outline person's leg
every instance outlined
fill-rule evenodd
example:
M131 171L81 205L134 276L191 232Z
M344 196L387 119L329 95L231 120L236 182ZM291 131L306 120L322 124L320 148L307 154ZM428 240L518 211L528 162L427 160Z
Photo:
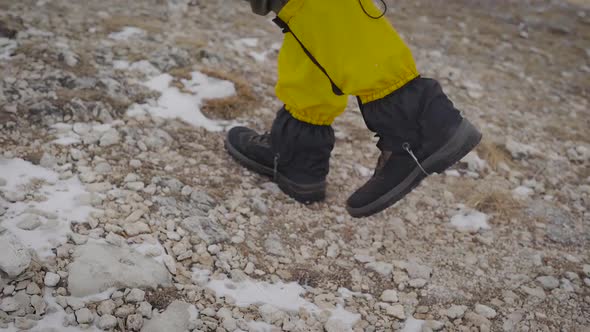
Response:
M336 86L346 94L358 96L360 107L367 126L380 137L378 146L382 153L373 177L347 200L347 208L350 214L356 217L368 216L389 207L402 198L421 182L430 173L443 171L454 164L475 147L481 138L481 134L466 120L462 118L436 81L419 77L411 52L386 18L370 18L379 15L379 11L370 0L324 0L320 1L304 0L290 0L278 15L314 58L325 70Z
M299 201L305 203L318 201L324 199L326 188L326 179L329 169L329 161L335 138L331 124L336 117L343 112L347 104L347 96L338 96L333 94L329 80L307 56L292 35L287 34L279 55L278 71L277 96L285 105L277 114L269 134L260 135L253 130L243 127L233 128L228 134L226 141L226 149L238 162L261 174L272 176L279 186L285 193Z

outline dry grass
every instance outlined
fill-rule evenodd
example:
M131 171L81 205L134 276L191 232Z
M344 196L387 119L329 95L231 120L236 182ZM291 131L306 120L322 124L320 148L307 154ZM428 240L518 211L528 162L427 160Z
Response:
M205 74L212 77L233 82L235 86L237 93L236 95L230 97L210 100L205 100L202 109L203 114L210 118L217 119L230 120L249 113L258 106L258 98L245 79L221 72L213 70L200 70Z
M104 20L103 24L106 29L107 33L110 33L119 31L125 27L130 26L136 27L152 33L157 33L163 31L163 23L158 19L154 17L140 16L115 16Z
M497 170L500 163L504 163L512 168L516 166L511 157L508 151L502 147L497 143L491 141L484 138L477 148L478 155L488 163L489 167L493 170Z

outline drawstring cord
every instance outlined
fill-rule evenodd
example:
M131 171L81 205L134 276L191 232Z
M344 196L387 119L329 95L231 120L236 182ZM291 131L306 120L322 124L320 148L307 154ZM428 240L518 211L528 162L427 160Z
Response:
M423 167L411 149L410 143L406 142L402 144L403 149L412 157L423 173L427 176L431 175L423 168Z
M369 13L368 12L365 8L362 2L362 0L358 0L361 7L364 13L369 17L373 19L379 19L383 17L387 12L388 8L386 3L385 0L380 0L383 6L383 12L378 16L374 16Z
M276 182L277 181L278 167L280 156L280 155L278 152L276 155L275 153L274 160L273 176L273 180Z

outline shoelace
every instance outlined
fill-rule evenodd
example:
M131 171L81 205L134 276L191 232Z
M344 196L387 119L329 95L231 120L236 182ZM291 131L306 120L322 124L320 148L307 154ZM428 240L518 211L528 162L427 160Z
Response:
M411 145L407 142L406 142L402 144L402 148L410 155L419 167L423 173L427 176L431 175L423 168L423 167L413 152L411 148Z
M276 182L277 181L278 167L280 156L280 155L278 152L276 155L275 153L274 160L273 177L274 182Z

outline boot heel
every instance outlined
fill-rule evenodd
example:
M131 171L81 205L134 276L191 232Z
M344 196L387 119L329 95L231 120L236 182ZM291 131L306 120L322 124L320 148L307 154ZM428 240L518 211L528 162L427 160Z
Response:
M458 162L478 145L482 139L482 135L477 128L466 119L463 119L455 133L447 143L431 156L424 161L424 168L430 173L442 173Z
M319 183L311 184L298 184L288 179L280 174L277 174L277 177L276 181L279 187L283 192L297 201L304 204L309 204L320 201L324 200L326 195L326 183L327 182L323 181Z

